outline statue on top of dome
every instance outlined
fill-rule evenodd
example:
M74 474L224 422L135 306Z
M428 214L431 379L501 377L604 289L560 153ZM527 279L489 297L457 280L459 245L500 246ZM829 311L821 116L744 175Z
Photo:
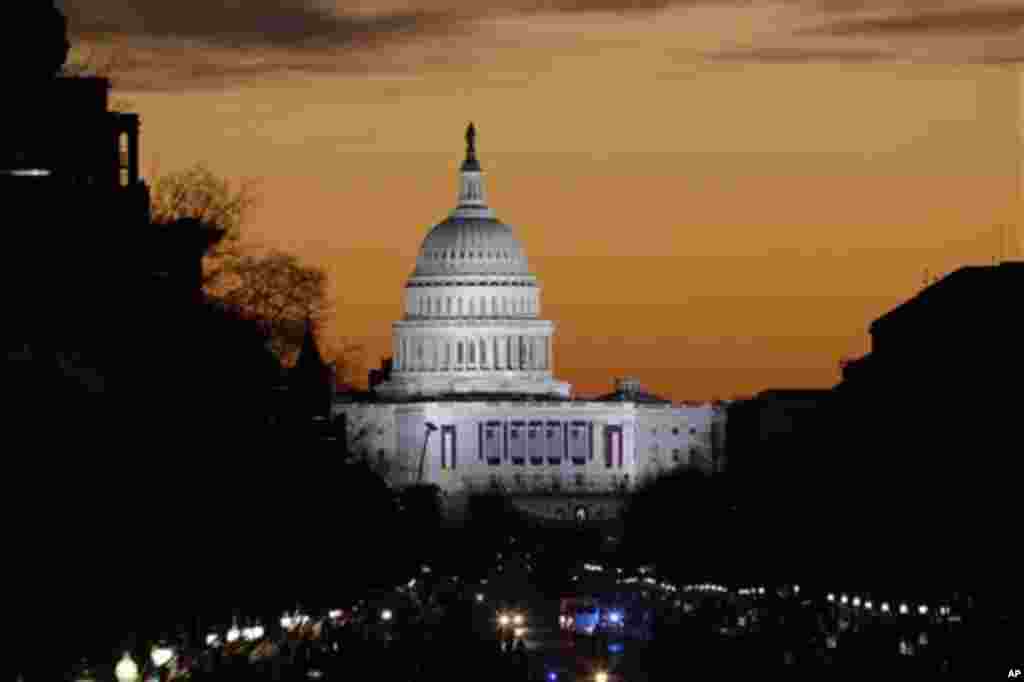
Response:
M467 150L466 158L462 167L463 170L480 171L479 163L475 155L475 145L476 131L472 122L470 122L467 128L466 134Z

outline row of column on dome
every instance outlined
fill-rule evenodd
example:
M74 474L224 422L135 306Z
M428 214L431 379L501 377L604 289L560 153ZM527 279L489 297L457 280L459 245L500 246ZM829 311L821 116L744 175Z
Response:
M551 370L552 336L514 335L471 339L435 339L427 337L402 337L396 345L395 371L464 371L487 370Z
M430 315L476 316L518 314L539 314L539 307L536 300L530 296L524 296L516 298L494 296L489 298L485 297L464 299L460 297L439 297L423 296L415 299L415 312L409 313L423 316Z

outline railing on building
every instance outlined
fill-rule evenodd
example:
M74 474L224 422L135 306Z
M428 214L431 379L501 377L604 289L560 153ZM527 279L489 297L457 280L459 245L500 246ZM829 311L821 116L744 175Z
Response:
M472 493L498 492L509 495L542 495L559 496L579 494L601 495L626 494L630 488L629 479L620 475L602 475L586 474L580 478L572 475L557 477L547 474L509 473L498 475L465 475L460 477L466 491Z

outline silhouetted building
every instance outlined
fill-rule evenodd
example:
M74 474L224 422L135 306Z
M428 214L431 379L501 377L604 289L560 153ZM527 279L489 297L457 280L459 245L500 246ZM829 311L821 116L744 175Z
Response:
M334 374L331 366L324 362L316 342L312 322L307 319L302 345L295 365L288 371L288 384L291 395L290 400L297 415L305 419L326 418L330 413L334 392Z
M848 514L847 525L871 526L875 544L898 552L918 572L933 572L967 561L975 568L958 576L990 580L1003 571L1005 542L1016 530L1017 464L1018 440L1016 395L1021 388L1024 336L1020 323L1021 293L1024 289L1024 262L1006 262L992 266L969 266L957 270L870 324L871 352L846 366L820 443L821 451L830 453L830 467L821 473L834 482L836 496L864 495L871 505Z

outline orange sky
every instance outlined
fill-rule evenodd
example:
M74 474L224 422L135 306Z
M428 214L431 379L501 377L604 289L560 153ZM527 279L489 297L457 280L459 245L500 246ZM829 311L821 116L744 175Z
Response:
M178 1L176 16L155 0L135 3L134 15L120 14L121 0L63 2L78 48L115 57L117 92L143 119L143 170L169 171L203 161L222 176L257 178L262 203L245 229L248 241L289 250L328 270L336 309L328 333L363 344L367 366L387 353L405 279L425 232L454 206L465 125L473 119L490 203L500 218L516 228L542 286L542 315L556 321L555 372L585 395L608 390L615 375L635 374L648 389L678 400L735 396L773 387L828 386L835 383L839 358L866 351L869 321L920 289L924 267L934 274L991 260L999 251L996 225L1019 222L1017 182L1020 93L1018 68L1024 12L1003 3L964 3L959 24L936 11L958 3L915 3L916 14L893 2L646 2L663 9L615 15L592 10L616 6L611 0L564 3L363 3L359 13L348 3L253 0L233 15L218 2Z

